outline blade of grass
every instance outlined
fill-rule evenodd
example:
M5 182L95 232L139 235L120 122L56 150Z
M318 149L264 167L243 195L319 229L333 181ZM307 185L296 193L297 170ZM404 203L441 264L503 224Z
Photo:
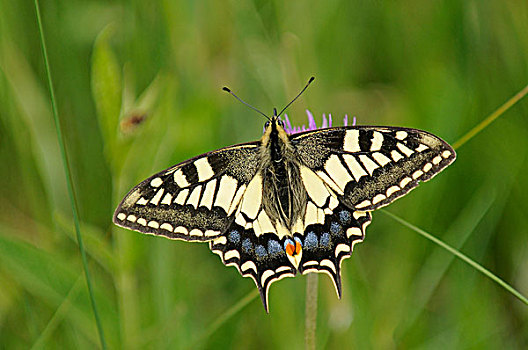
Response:
M79 221L77 203L73 186L73 182L67 155L58 113L49 63L44 33L42 23L38 0L34 0L37 22L39 30L41 46L44 62L52 108L54 120L64 171L66 176L66 180L73 216L78 244L81 255L84 272L87 284L92 307L97 327L102 348L106 350L106 343L101 321L97 309L97 305L94 296L86 255L83 244Z
M421 313L424 311L427 304L451 265L455 257L440 250L435 250L423 263L421 268L415 279L418 293L409 294L407 302L410 310L395 334L395 339L401 339L416 321ZM485 185L476 193L472 197L465 207L459 213L445 233L443 237L449 237L455 249L460 250L467 240L475 231L489 211L492 205L496 204L496 195Z
M82 274L80 274L76 281L68 293L51 318L48 322L46 326L39 336L33 344L31 349L41 349L45 348L45 342L51 335L58 325L64 318L63 316L70 310L71 304L71 300L76 297L78 293L81 286Z
M480 123L470 130L457 141L453 144L453 148L457 149L466 143L489 125L508 110L515 104L528 94L528 85L521 90L507 101L501 106L492 113Z
M498 284L516 297L525 304L528 305L528 299L515 289L503 280L467 256L457 250L446 243L425 231L394 214L391 213L384 209L381 209L380 211L407 227L421 235L432 242L446 250L471 266Z
M259 295L258 290L254 289L244 297L219 316L214 322L210 324L204 332L190 344L189 348L193 349L197 348L197 345L206 339L210 336L226 322L237 313L240 311L252 301L256 299Z

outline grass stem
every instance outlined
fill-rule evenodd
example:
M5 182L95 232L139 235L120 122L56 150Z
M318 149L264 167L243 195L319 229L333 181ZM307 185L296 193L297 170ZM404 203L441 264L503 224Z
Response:
M98 312L93 290L81 233L80 229L79 218L77 203L73 186L73 181L61 127L58 112L54 91L47 51L38 0L34 0L37 22L39 30L41 45L48 85L52 107L53 117L64 170L69 198L72 211L78 245L80 250L83 267L88 289L92 307L99 335L102 349L106 349L106 343L101 321Z
M470 130L457 141L453 145L453 149L458 149L476 135L488 126L499 117L503 114L515 104L528 94L528 85L521 90L502 105L481 122L474 127Z
M516 297L525 304L528 305L528 298L524 296L519 292L503 280L470 258L449 245L418 227L391 213L384 209L381 209L380 211L407 227L421 235L432 242L446 250L471 266L498 284Z

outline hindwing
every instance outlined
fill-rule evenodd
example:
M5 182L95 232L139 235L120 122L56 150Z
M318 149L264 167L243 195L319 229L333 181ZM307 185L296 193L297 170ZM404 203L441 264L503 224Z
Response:
M420 181L427 181L453 162L456 156L455 152L450 145L436 136L422 130L396 127L357 126L322 129L293 135L291 139L300 160L324 180L326 184L336 192L341 203L350 208L363 211L371 211L386 205L405 194L417 186Z
M259 142L253 142L224 148L219 150L204 154L174 166L150 177L132 189L121 202L115 212L113 220L117 225L144 233L164 236L173 239L179 239L191 241L208 241L223 234L231 224L231 218L241 199L247 186L258 170Z

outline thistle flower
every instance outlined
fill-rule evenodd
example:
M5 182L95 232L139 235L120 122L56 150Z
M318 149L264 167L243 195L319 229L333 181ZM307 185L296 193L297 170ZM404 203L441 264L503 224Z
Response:
M296 126L292 126L287 114L284 115L285 118L284 123L284 128L287 133L291 135L297 133L307 131L327 128L332 126L332 117L330 113L327 118L325 114L323 114L322 124L320 128L317 127L315 120L312 113L308 109L306 111L308 118L308 127L302 124L302 127ZM348 126L348 115L345 115L343 122L343 126ZM354 116L352 123L353 127L356 123L356 118Z

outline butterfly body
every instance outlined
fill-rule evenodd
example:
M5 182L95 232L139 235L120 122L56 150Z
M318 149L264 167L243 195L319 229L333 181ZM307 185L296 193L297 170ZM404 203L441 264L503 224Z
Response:
M157 174L139 184L127 194L115 212L114 221L117 225L145 233L190 241L207 241L212 251L220 256L224 265L236 267L243 276L251 277L256 283L267 312L269 286L279 279L312 272L323 272L330 276L339 296L341 296L341 261L350 256L355 244L364 240L366 226L371 222L371 211L388 204L417 186L420 181L427 181L456 159L454 150L441 139L427 132L409 128L362 126L328 128L289 135L275 112L267 125L260 141L232 146L205 154L179 164Z

